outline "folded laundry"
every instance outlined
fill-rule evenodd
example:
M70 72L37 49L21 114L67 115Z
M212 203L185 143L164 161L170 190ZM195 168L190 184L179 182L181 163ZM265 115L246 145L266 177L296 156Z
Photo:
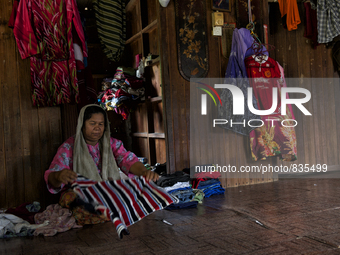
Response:
M164 208L173 203L178 203L178 199L171 195L161 188L157 187L152 181L148 181L143 177L136 177L129 179L110 181L95 182L79 175L77 179L72 185L73 190L79 195L81 199L88 203L94 204L97 210L98 210L113 222L116 228L119 237L122 238L124 234L129 234L127 227L137 222L153 212Z
M212 183L217 182L220 180L218 179L202 178L196 178L198 179L193 179L192 182L192 186L195 190L197 188L200 183L205 182L209 180L211 180Z
M167 192L171 194L178 191L186 190L190 190L192 189L190 185L190 184L187 186L178 188L169 190L167 189L168 187L163 188L166 190L167 190Z
M225 192L225 190L221 185L220 181L217 182L205 185L204 186L204 182L202 182L198 185L197 189L199 189L203 191L205 196L207 198L213 195L222 194L226 193Z
M164 191L165 189L167 192L171 192L170 191L179 189L184 188L191 188L190 183L189 185L189 181L185 181L187 182L178 182L171 186L164 187Z
M179 203L184 203L192 201L195 197L195 194L191 188L190 189L180 190L171 193L171 194L179 199Z
M156 183L158 186L163 187L167 187L172 186L178 182L186 182L190 180L190 175L187 174L181 171L176 171L175 173L171 174L162 175Z

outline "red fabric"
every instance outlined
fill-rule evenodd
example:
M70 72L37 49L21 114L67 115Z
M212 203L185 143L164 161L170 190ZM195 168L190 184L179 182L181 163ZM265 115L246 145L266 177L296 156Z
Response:
M305 26L304 37L308 38L308 39L312 40L312 46L315 50L319 44L317 41L318 36L317 25L317 11L313 9L311 9L311 5L310 2L304 2L305 12L306 10L306 16L305 14L306 19L305 22L306 22Z
M115 98L120 98L118 97L124 96L131 97L131 95L123 90L122 89L118 89L115 93Z
M192 188L196 190L199 184L199 183L210 179L217 179L222 176L221 175L219 172L211 172L205 173L202 172L200 173L195 174L195 175L196 178L192 180Z
M261 120L263 121L263 125L251 131L249 135L250 141L251 153L253 160L264 160L268 157L273 156L278 156L285 161L292 161L297 159L296 138L295 130L291 121L294 117L290 104L287 108L287 115L281 115L281 87L285 85L283 70L281 74L280 68L277 62L269 57L268 60L260 63L256 62L252 56L249 56L245 61L247 70L247 74L250 79L250 85L253 89L254 94L257 101L259 110L266 110L271 108L272 104L272 88L274 87L278 88L278 104L274 114L261 116ZM291 127L286 127L281 124L282 121L287 121L286 125Z
M24 203L17 207L10 208L4 213L12 214L23 219L24 220L28 221L31 224L35 224L35 222L34 218L35 214L40 213L38 212L43 212L42 208L37 212L31 212L27 210L26 205L28 205L31 203Z
M17 0L15 0L13 4L12 12L8 23L8 27L13 28L14 28L15 21L17 13L18 5L19 5L19 1Z
M269 57L266 61L262 64L258 62L251 56L245 60L245 64L247 69L247 74L250 79L250 85L253 89L254 96L257 99L258 109L265 110L270 109L272 105L272 88L277 86L276 82L281 76L279 68L275 60ZM281 99L280 92L278 89L278 96L277 94L278 104L273 116L281 114ZM265 78L263 79L256 79L258 78Z
M142 87L143 87L143 80L141 79L135 78L137 77L130 76L125 74L126 79L125 80L126 83L130 85L129 86L133 89L138 89Z
M35 0L20 0L14 25L14 33L21 58L31 58L31 70L32 94L33 104L37 106L50 106L74 101L79 102L79 94L76 73L76 65L73 46L73 27L80 39L84 57L87 56L84 33L76 2L75 0L33 1Z

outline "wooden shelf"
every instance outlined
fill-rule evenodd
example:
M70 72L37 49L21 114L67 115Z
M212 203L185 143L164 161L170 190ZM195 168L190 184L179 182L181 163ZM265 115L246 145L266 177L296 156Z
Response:
M136 155L148 158L151 165L157 162L166 162L166 142L164 125L165 121L163 114L161 79L160 42L159 37L160 33L158 21L159 21L159 0L130 0L126 7L127 15L134 21L130 24L128 37L126 41L127 56L128 64L135 65L135 55L140 54L146 58L152 53L154 59L149 60L144 73L145 83L148 88L145 100L139 102L135 111L131 112L131 137Z
M162 100L162 96L157 96L159 97L154 97L149 99L149 101L153 103L154 102L161 102Z
M155 20L144 28L141 32L144 33L148 33L152 31L157 28L157 19Z
M148 33L152 31L157 28L157 20L154 20L153 22L139 32L134 35L128 39L126 40L126 44L128 44L134 41L139 37L141 37L143 33Z
M150 62L152 63L148 63L145 67L147 67L155 65L159 63L160 62L160 58L158 55L158 57L152 60L146 62Z
M152 133L140 132L138 133L132 133L133 138L134 137L147 138L159 138L163 139L165 138L165 134L163 133Z
M146 132L140 132L138 133L132 133L132 136L135 137L142 137L147 138L148 137L148 133Z
M134 35L127 40L126 39L126 43L124 44L129 44L137 39L137 38L142 36L142 34L143 33L139 32L138 33Z
M149 133L148 136L150 138L163 138L164 139L165 138L165 134L163 133Z
M127 3L125 10L126 8L126 12L127 12L131 11L134 6L138 3L138 0L130 0L128 4Z

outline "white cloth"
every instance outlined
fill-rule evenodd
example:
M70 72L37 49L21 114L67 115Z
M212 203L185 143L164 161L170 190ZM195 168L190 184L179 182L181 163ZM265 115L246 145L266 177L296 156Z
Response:
M187 182L178 182L172 186L162 188L166 191L169 192L169 191L177 189L182 188L190 187L189 181Z
M45 226L50 222L46 221L42 224L31 224L23 219L12 214L1 213L0 216L0 238L3 238L5 234L18 234L26 230L33 230L37 228L43 226Z

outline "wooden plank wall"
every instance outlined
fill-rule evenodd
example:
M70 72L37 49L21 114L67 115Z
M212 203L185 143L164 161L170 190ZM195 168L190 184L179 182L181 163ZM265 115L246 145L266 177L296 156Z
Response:
M298 25L298 29L290 32L283 29L280 17L277 20L277 33L269 37L271 44L275 46L275 50L270 53L273 58L277 60L284 69L286 78L315 78L311 84L302 83L298 86L307 88L312 93L312 100L306 104L306 108L312 113L313 117L304 116L299 110L294 111L296 119L299 124L296 128L298 155L298 160L293 163L299 164L326 164L330 170L340 170L340 132L338 128L340 112L339 90L338 73L334 71L331 55L331 47L327 48L325 44L319 45L316 50L311 47L311 41L303 36L304 30L305 9L302 3L298 3L299 11L302 23ZM337 84L320 84L316 78L332 78L336 78Z
M162 68L164 96L163 98L165 109L167 133L167 155L168 167L170 172L182 170L190 165L190 109L190 83L183 79L178 71L178 67L175 24L175 4L172 0L167 8L161 8L160 16L162 29L161 33ZM339 164L340 132L336 130L336 124L339 124L340 107L336 100L339 95L339 86L332 87L332 91L313 86L313 102L308 103L318 112L314 119L303 117L296 111L296 118L300 124L297 129L298 153L299 160L293 163L327 163L330 168L337 168ZM332 77L336 75L332 70L332 62L329 49L321 46L316 50L312 50L303 35L304 26L300 23L298 31L289 32L280 27L277 33L269 38L271 43L276 46L276 51L271 53L273 58L277 60L285 69L285 77ZM224 130L220 143L215 145L214 151L220 154L220 158L227 158L231 165L238 167L242 165L254 164L250 158L249 138ZM209 56L209 72L207 78L223 77L227 64L227 59L223 58L220 52L220 43L218 38L212 36L208 32ZM240 174L231 178L224 178L223 187L229 187L274 181L277 177L273 175L265 175L259 174L252 176L245 174ZM207 27L209 32L211 28L211 14L210 1L207 1ZM235 22L234 0L232 4L233 8L231 13L227 14L225 22ZM269 159L264 163L273 165L282 164L275 158ZM264 13L268 13L268 5L264 3ZM301 18L304 19L304 10L300 9ZM209 153L204 156L209 160ZM256 162L260 164L264 162Z
M30 63L28 59L24 60L21 59L17 48L12 29L8 28L7 24L12 10L12 1L1 1L0 6L0 57L1 61L0 74L0 184L0 208L6 208L22 204L20 203L38 201L44 205L52 203L54 198L49 195L43 177L44 172L49 166L58 147L62 141L61 118L59 107L38 108L32 106L30 83Z
M162 30L161 32L163 65L162 70L163 77L164 101L166 118L167 136L168 145L167 146L168 168L172 172L181 170L190 166L190 91L190 83L181 76L178 70L177 50L175 33L175 5L173 0L166 9L162 8L160 13ZM231 165L238 166L246 161L250 153L247 146L248 138L226 130L224 130L218 144L215 144L214 149L219 158L228 158ZM221 53L220 37L211 36L211 1L207 1L207 21L209 56L209 70L207 78L213 78L224 77L228 59L224 58ZM273 181L271 177L266 179L261 176L256 176L257 178L251 179L246 175L239 175L232 178L227 178L223 179L222 183L224 187L230 187L268 181ZM230 13L224 12L226 23L236 22L235 1L231 1L232 8ZM209 161L209 156L212 153L205 153L201 151L202 161ZM204 130L196 132L204 132Z
M161 36L161 43L162 69L163 97L165 109L168 147L167 155L170 172L181 170L189 166L189 146L190 128L189 124L190 118L189 113L190 99L190 83L181 76L178 70L178 65L175 20L175 1L170 1L169 5L165 8L160 8ZM225 70L228 61L220 55L219 37L214 37L208 32L209 60L209 68L208 77L220 77L221 73ZM207 31L211 32L211 2L207 1L207 11L206 15L207 21ZM225 22L236 22L235 17L235 10L233 2L232 4L232 12L226 15Z

